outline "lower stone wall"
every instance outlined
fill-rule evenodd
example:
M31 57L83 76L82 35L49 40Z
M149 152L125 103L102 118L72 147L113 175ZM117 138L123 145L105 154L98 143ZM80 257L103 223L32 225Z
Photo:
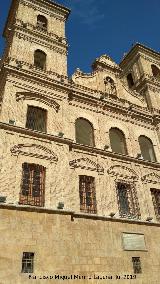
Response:
M160 225L151 223L131 221L85 215L77 215L72 212L57 211L31 208L26 206L22 207L5 205L0 205L0 284L45 283L70 283L77 284L86 283L95 284L100 283L123 284L160 284L160 247L159 243L160 237ZM130 251L124 250L122 243L122 232L144 234L145 240L146 250L138 251ZM34 252L34 274L21 273L23 252ZM134 275L132 261L132 257L141 257L142 273L136 275L136 279L131 279ZM74 279L63 279L59 276L67 276ZM105 279L94 279L98 276ZM47 276L52 278L47 280ZM106 280L106 276L111 278Z

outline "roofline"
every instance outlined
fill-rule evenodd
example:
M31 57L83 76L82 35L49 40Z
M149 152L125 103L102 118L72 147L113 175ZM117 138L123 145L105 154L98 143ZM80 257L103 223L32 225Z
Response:
M62 5L52 1L53 0L40 0L38 1L44 2L45 5L45 2L48 4L55 6L61 9L65 10L67 15L66 16L66 21L71 11L70 9ZM5 36L6 29L8 24L9 19L12 13L12 10L14 6L15 5L17 4L18 6L20 1L15 0L11 0L11 4L9 10L7 18L3 32L3 36Z
M139 48L147 50L159 56L160 56L160 52L158 52L153 49L142 44L137 42L129 51L124 57L120 63L119 64L119 65L123 64L123 61L124 63L135 50L137 48Z

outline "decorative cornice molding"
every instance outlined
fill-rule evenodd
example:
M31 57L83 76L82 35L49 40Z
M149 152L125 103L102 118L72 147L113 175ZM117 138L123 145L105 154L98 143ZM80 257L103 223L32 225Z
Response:
M97 171L99 175L100 174L104 174L104 168L95 162L91 160L88 158L79 158L81 159L76 159L69 162L70 167L74 169L77 168L79 168L93 171Z
M113 176L119 179L128 180L137 181L138 179L138 177L135 171L127 167L120 165L114 165L109 168L107 172L112 176Z
M29 34L30 38L32 35L35 39L35 36L37 36L39 41L39 37L40 38L44 41L53 43L54 45L55 43L59 46L63 46L61 47L67 48L68 47L67 40L66 38L58 36L58 35L52 32L47 32L47 30L43 30L41 29L37 26L35 26L27 22L28 23L25 23L21 20L17 19L17 23L15 24L15 28L18 30L16 31L26 36L25 32L26 33ZM41 43L41 41L38 42Z
M17 38L29 41L29 42L41 45L42 46L46 47L51 50L53 50L61 54L67 55L67 53L66 46L63 46L63 49L58 47L61 45L56 41L53 42L53 44L50 44L46 41L40 40L40 38L30 35L27 35L22 32L18 31L15 31L15 34ZM54 45L56 44L57 46Z
M17 101L22 100L34 100L39 101L49 106L49 107L53 107L56 111L57 112L59 111L60 107L60 106L53 98L46 95L42 93L40 94L41 93L29 92L19 92L17 93L16 94L16 99Z
M43 7L42 5L37 5L37 1L34 0L30 1L28 0L28 2L25 0L20 0L20 3L25 6L29 7L35 10L36 11L38 10L40 12L46 14L55 18L58 20L65 22L68 16L69 12L69 10L62 6L58 4L54 3L52 3L48 1L45 2L43 1L40 2L44 3ZM49 4L48 6L47 8L47 4ZM56 7L53 6L56 5ZM58 10L57 8L58 6Z
M59 161L57 156L54 152L43 146L34 144L20 144L13 146L10 150L12 154L12 155L16 156L21 155L33 157L46 160L49 160L51 163Z
M154 173L150 173L145 175L144 175L141 180L142 180L142 182L146 184L147 183L154 183L152 184L160 183L160 176L158 174Z

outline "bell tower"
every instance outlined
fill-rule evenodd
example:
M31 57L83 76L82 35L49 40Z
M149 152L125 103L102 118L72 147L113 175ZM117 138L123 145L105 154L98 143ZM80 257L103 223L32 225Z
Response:
M55 93L57 89L57 83L59 85L68 80L67 73L67 52L68 46L65 34L65 23L71 10L49 0L12 0L10 10L3 34L6 40L6 47L2 58L0 62L0 79L1 83L0 88L1 109L0 114L0 120L5 123L11 123L17 126L26 127L26 118L28 106L33 105L44 109L53 107L59 105L56 101L57 95L54 101Z
M6 38L7 44L3 60L8 58L11 65L17 64L18 66L29 70L38 69L42 71L53 72L66 76L67 74L67 47L68 49L67 41L65 37L65 23L70 12L67 8L48 0L13 0L11 6L4 32L4 37Z

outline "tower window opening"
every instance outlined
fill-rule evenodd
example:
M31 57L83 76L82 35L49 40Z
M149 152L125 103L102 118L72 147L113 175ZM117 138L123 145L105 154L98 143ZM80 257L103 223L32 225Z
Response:
M46 65L46 56L45 52L42 51L38 49L38 50L35 51L34 56L34 66L43 70L45 69Z
M134 86L134 82L133 77L131 73L130 72L127 76L127 80L129 88L132 88Z
M42 15L38 15L37 20L37 28L38 28L45 31L47 30L48 22L46 17Z
M152 73L154 77L160 80L160 71L158 67L154 65L151 65Z

